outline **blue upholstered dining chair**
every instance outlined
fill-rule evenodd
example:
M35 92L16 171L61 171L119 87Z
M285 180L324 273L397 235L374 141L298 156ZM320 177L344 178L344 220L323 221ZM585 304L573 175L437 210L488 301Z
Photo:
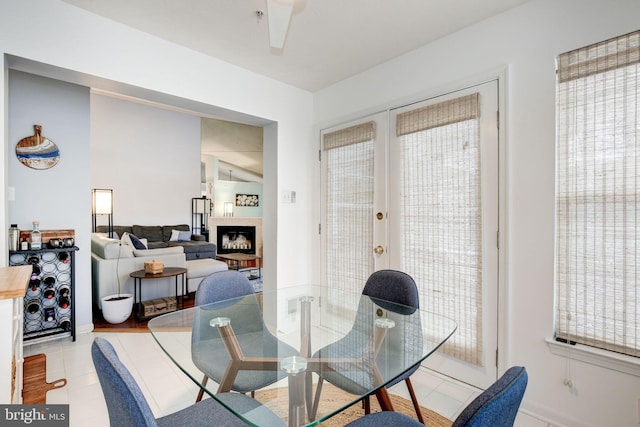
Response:
M460 414L453 423L451 427L512 427L527 386L528 376L525 367L515 366L509 369L491 386L472 401ZM423 425L408 416L395 412L379 412L373 414L369 414L350 423L344 427L375 427L379 426L410 427L418 427Z
M204 373L203 384L210 378L219 383L225 373L229 356L216 329L211 327L209 323L212 317L228 317L245 356L250 357L264 356L264 349L268 348L267 354L276 354L281 358L300 354L297 350L276 338L264 325L260 303L249 280L242 273L232 270L215 272L203 279L196 290L195 305L200 306L215 303L215 315L210 315L206 307L195 311L192 335L192 359L196 367ZM253 371L243 370L238 373L230 390L242 393L253 392L286 377L286 371ZM203 390L200 390L196 402L202 398ZM224 301L235 298L226 305Z
M396 316L404 316L413 314L419 307L419 295L416 283L408 274L394 270L380 270L375 272L367 279L362 294L370 297L370 302L366 299L361 301L353 328L346 336L316 352L315 357L358 357L352 351L357 350L357 346L348 343L366 340L372 335L373 326L370 315L371 309L363 309L362 304L374 304ZM310 417L315 418L323 381L326 380L336 386L352 394L361 394L360 381L366 381L367 373L363 372L364 376L357 379L344 377L343 373L329 371L318 373L319 377L315 400ZM411 346L421 353L422 347L422 331L419 318L412 318L413 322L404 325L404 335L400 337L399 341L390 344L403 347L402 352L409 351ZM423 417L409 377L420 367L419 363L389 383L386 387L390 387L404 380L408 388L418 419L423 423ZM369 395L364 400L365 414L370 412ZM394 360L388 360L380 366L392 364ZM393 359L392 352L388 359Z
M246 427L245 423L214 399L208 399L166 416L159 418L155 418L140 388L131 374L121 361L112 345L105 339L97 337L92 344L91 352L92 357L107 406L111 427L142 427L165 426L169 427L186 426L192 427L203 426L229 426ZM243 413L251 411L260 411L260 416L268 426L284 426L283 422L272 412L250 397L235 393L227 393L217 396L227 404L233 404L233 408L242 408Z
M394 270L380 270L373 273L368 279L362 293L371 297L381 300L388 301L415 309L419 309L419 294L417 286L413 278L409 275L403 272ZM411 382L410 377L421 365L417 364L408 371L388 384L387 389L404 380L408 389L417 416L421 423L425 423ZM369 413L369 396L365 400L365 413ZM405 314L411 314L411 310Z

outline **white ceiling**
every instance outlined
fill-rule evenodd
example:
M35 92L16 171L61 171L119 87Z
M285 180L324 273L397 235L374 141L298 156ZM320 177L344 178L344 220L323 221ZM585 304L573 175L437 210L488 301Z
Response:
M260 20L256 16L257 9L267 13L267 0L62 0L68 3L156 36L308 91L314 92L477 22L522 4L531 0L297 0L283 49L270 48L267 16Z

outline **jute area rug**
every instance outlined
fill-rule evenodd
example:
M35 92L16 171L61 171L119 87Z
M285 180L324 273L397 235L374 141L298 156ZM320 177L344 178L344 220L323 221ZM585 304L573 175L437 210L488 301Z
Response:
M288 413L288 407L285 399L278 399L277 396L286 395L286 391L277 391L277 389L256 390L255 398L286 420ZM325 382L322 388L318 412L318 414L325 414L328 412L327 407L335 407L335 401L351 401L349 394L326 382ZM321 427L341 427L356 419L364 416L364 411L361 403L359 402L339 413L333 416L320 424ZM423 416L426 426L431 427L451 427L452 421L433 411L421 406ZM394 410L417 420L417 418L412 402L397 395L390 394ZM380 407L376 398L373 395L370 399L371 405L371 412L380 412Z

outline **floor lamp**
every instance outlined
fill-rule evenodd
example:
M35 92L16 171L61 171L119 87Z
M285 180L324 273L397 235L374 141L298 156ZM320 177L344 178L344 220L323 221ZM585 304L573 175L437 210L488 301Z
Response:
M92 222L93 226L92 231L96 233L97 227L97 222L98 216L107 216L108 224L108 231L107 233L108 237L113 237L113 189L92 189Z

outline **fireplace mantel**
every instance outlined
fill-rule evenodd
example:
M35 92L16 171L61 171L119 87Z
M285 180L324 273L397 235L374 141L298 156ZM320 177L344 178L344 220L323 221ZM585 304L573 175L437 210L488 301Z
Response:
M208 223L210 232L209 237L210 242L216 243L217 239L217 226L255 226L256 228L255 236L256 244L256 255L263 257L262 218L256 217L210 217Z

